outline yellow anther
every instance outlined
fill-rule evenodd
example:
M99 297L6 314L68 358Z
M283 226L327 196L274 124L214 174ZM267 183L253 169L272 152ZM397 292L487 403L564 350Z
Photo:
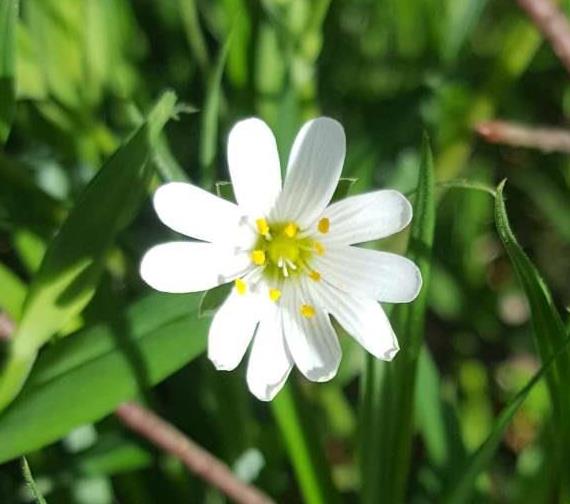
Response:
M282 294L280 290L276 288L270 288L269 291L269 296L271 300L271 301L276 302L279 300Z
M317 271L312 271L309 273L309 277L314 281L320 281L321 277L320 273Z
M317 254L322 256L325 252L325 247L319 242L314 242L314 249Z
M298 226L294 223L288 223L284 229L283 231L286 236L290 238L294 238L297 234L298 230Z
M256 224L257 230L261 235L265 236L269 234L270 229L266 219L265 218L261 218L256 220Z
M302 304L300 310L302 315L306 318L311 318L315 316L315 309L313 306L306 304Z
M264 265L266 261L266 256L264 251L259 249L257 249L252 251L251 256L252 261L257 265L260 266Z
M318 223L318 231L324 234L328 233L328 232L330 228L330 223L329 219L325 217L325 218L320 219Z
M236 279L235 282L235 287L238 294L243 295L247 292L247 286L246 282L241 279Z

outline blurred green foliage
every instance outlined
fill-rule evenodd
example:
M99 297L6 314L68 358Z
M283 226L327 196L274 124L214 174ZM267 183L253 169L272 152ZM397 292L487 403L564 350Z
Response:
M566 345L570 319L570 165L568 157L484 144L472 131L476 122L496 116L529 123L568 124L570 80L551 50L513 2L473 0L0 0L0 310L14 321L26 364L13 374L14 346L0 338L0 401L6 405L0 417L0 503L33 502L17 457L26 454L38 491L51 503L223 502L223 497L186 472L179 463L126 432L110 413L120 401L138 397L279 502L569 502L570 407ZM421 304L392 312L403 350L392 364L366 362L363 350L343 335L343 364L332 383L312 385L295 374L273 405L259 404L246 390L243 368L229 374L215 372L203 353L209 317L218 300L211 292L199 317L200 296L151 295L138 276L138 262L146 249L169 235L154 215L147 195L163 180L189 180L215 192L215 182L228 180L225 153L226 132L237 119L257 114L275 130L283 161L302 122L321 113L340 119L348 135L348 155L343 176L358 179L339 188L354 193L389 186L411 195L418 222L427 222L419 182L422 130L430 132L436 190L429 203L436 206L430 281ZM417 229L374 245L402 254L424 235ZM509 181L494 201L492 188L505 178ZM228 198L232 188L219 183L220 194Z

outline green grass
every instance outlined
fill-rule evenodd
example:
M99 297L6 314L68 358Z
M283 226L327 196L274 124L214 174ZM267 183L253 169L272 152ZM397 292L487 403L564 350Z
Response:
M10 343L0 339L0 502L92 503L223 502L222 497L172 459L157 452L123 429L111 414L119 402L137 397L279 502L346 503L470 502L565 503L570 499L570 422L568 328L570 297L570 163L566 156L485 144L472 129L478 121L497 117L529 123L564 126L570 111L570 80L552 51L514 3L477 0L280 0L170 0L159 2L140 0L0 0L0 310L17 324ZM402 348L393 363L377 362L342 334L343 360L337 377L326 385L308 383L297 371L272 405L259 402L246 390L244 364L234 373L216 373L205 356L207 326L225 291L185 296L152 294L137 275L140 258L150 246L173 237L154 216L149 195L162 182L185 179L232 199L225 156L228 131L238 119L259 115L273 127L284 166L296 132L304 121L322 114L337 118L345 128L349 150L336 198L388 186L404 192L415 206L410 229L371 246L410 256L421 266L425 282L420 298L410 305L387 308Z

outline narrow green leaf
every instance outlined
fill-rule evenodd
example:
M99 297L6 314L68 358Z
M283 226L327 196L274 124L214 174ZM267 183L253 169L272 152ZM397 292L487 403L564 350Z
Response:
M82 424L95 422L111 412L120 402L130 399L141 389L156 384L205 351L208 320L197 317L199 295L175 295L153 294L137 302L127 310L123 319L86 329L59 342L42 353L22 392L0 416L0 463L45 446L64 436L72 429Z
M495 218L498 234L508 254L514 269L526 295L529 303L535 343L543 363L549 362L554 352L562 347L566 339L566 332L564 324L554 304L550 291L534 265L518 243L510 227L503 194L505 181L497 187L497 197L495 203ZM566 353L557 359L552 368L546 375L556 423L559 431L560 451L567 467L570 450L570 418L567 413L570 409L570 396L568 392L570 388L570 355ZM566 478L570 478L567 473Z
M334 202L344 198L347 196L350 190L353 185L359 179L353 178L344 178L340 178L340 179L331 199L331 202Z
M458 56L463 45L477 23L488 0L466 0L461 2L448 2L449 7L447 27L443 31L442 56L445 62L454 62Z
M435 224L435 194L432 153L426 136L422 148L422 158L414 209L414 218L411 230L409 257L420 267L423 279L422 291L413 303L400 306L395 312L396 317L392 317L401 348L400 352L392 363L384 363L368 357L362 405L363 436L361 443L362 502L368 504L383 502L397 503L404 502L405 490L410 463L411 442L414 434L414 398L418 360L423 340L425 316L431 264L431 255ZM372 431L373 437L367 437Z
M204 108L202 114L201 136L200 141L201 146L200 153L200 164L207 179L206 182L213 182L215 175L213 171L218 139L218 124L220 112L220 104L222 97L222 80L226 61L232 38L230 34L219 54L213 73L209 82L209 87Z
M514 416L537 383L552 370L559 360L567 356L570 337L566 339L562 346L541 368L524 387L509 402L503 409L497 419L488 437L472 455L461 469L458 477L451 488L445 495L441 501L447 504L460 504L468 502L475 488L475 483L478 476L487 466L496 452L507 428Z
M340 501L338 495L333 485L327 462L318 435L318 427L311 422L311 415L294 384L289 382L271 403L273 413L282 435L285 447L288 453L300 487L304 504L333 504Z
M215 312L223 303L230 293L233 286L230 282L229 284L224 284L204 292L201 298L199 309L199 317L212 316Z
M32 475L31 470L25 457L22 457L21 462L22 473L27 486L36 504L47 504L45 500L36 485Z
M143 196L152 172L152 166L149 162L160 131L172 115L176 100L175 94L168 92L163 95L146 120L123 146L112 157L87 187L50 246L28 292L21 321L12 343L7 363L0 377L0 409L6 406L20 390L34 361L37 350L72 318L81 312L93 295L104 267L106 255L119 231L127 225Z
M4 143L8 136L15 110L15 80L16 26L18 16L19 0L3 0L0 3L0 143Z

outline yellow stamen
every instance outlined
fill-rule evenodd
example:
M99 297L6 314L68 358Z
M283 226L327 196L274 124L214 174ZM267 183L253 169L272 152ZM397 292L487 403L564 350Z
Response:
M317 254L322 256L325 252L325 247L319 242L314 242L314 249Z
M314 281L320 281L321 277L320 273L317 271L312 271L309 273L309 277Z
M306 318L311 318L315 316L315 310L313 306L305 304L303 304L300 309L302 315Z
M330 223L329 219L325 217L325 218L320 219L318 223L318 231L324 234L328 233L328 232L330 228Z
M271 300L271 301L276 302L279 300L282 294L280 290L275 288L270 288L269 291L269 296Z
M247 292L247 286L246 282L241 279L236 279L235 282L235 287L238 294L243 295Z
M270 230L269 226L266 219L265 218L261 218L256 220L256 226L259 233L264 236L268 235Z
M286 236L290 238L294 238L297 234L298 230L298 226L294 223L289 223L284 229L283 231Z
M261 266L265 264L266 258L265 252L263 250L257 249L252 251L251 256L252 261L257 265Z

